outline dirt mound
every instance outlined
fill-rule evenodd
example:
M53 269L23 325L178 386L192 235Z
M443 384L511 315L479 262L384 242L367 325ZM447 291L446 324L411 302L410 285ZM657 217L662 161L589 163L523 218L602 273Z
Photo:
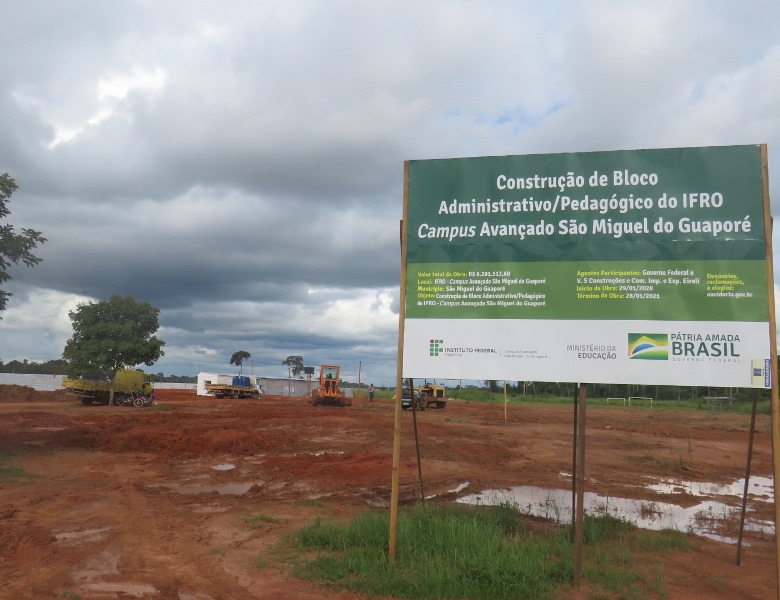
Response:
M25 402L42 402L63 401L71 399L66 394L64 390L48 391L39 391L27 386L15 385L0 385L0 402L8 402L12 403Z
M28 386L11 384L7 385L0 385L0 402L16 403L37 402L72 402L79 403L79 399L73 396L68 395L64 389L52 391L40 391ZM195 391L190 389L160 389L155 391L161 401L193 401L203 397L198 397Z

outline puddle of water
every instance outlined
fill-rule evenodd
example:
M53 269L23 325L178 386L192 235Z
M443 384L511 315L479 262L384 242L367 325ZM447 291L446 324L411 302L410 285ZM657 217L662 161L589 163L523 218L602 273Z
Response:
M217 484L174 483L160 483L150 484L146 487L153 488L163 488L170 489L179 493L187 495L204 494L216 492L222 495L243 495L255 487L259 487L263 485L264 481L253 481L249 482L233 482Z
M81 587L88 591L117 594L118 593L135 598L142 598L151 595L157 594L158 590L152 585L148 584L130 583L121 583L98 582L81 585Z
M211 514L222 513L227 511L228 507L224 506L214 505L210 505L206 506L196 506L191 510L196 513Z
M692 507L684 508L670 503L602 496L591 492L584 492L584 512L590 515L608 514L625 520L640 528L655 530L671 529L695 534L728 543L736 543L737 539L725 533L733 533L735 519L738 524L740 509L714 500L706 500ZM527 514L560 522L572 522L571 490L547 489L531 486L518 486L507 490L489 490L459 498L455 502L478 505L496 505L506 502L517 505L519 510ZM746 518L746 530L772 534L774 530L774 523L752 518L749 509Z
M104 577L117 575L120 573L118 567L120 556L118 552L107 549L100 553L89 557L84 564L84 568L72 571L72 579L77 583L93 582Z
M94 542L103 540L106 537L104 533L111 530L111 527L103 527L103 528L83 530L82 531L54 533L56 541L64 545L75 545L83 543Z
M453 489L448 491L448 493L458 493L468 487L470 482L467 481L460 484Z
M235 469L235 465L230 463L226 463L217 465L211 467L211 469L219 471L227 471Z
M252 487L262 485L263 482L236 482L213 485L207 485L197 484L168 486L182 494L190 495L216 492L222 495L242 495L248 492Z
M686 493L690 495L707 497L716 496L731 496L742 498L744 491L745 479L743 478L729 484L717 484L709 482L680 481L674 480L666 480L644 486L648 489L665 494L671 494ZM748 483L748 496L752 495L771 503L774 496L773 481L772 477L755 477L751 476Z
M213 596L203 593L193 593L182 591L178 591L178 600L216 600Z

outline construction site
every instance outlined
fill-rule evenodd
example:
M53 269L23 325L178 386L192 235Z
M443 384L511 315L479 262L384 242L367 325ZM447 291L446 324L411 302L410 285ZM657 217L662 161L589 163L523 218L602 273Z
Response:
M311 398L265 395L256 399L217 399L182 390L158 389L159 407L87 406L62 391L40 392L21 386L0 386L0 598L159 598L184 600L263 599L359 599L363 595L324 587L294 576L285 546L288 535L316 519L345 520L369 510L387 510L389 505L395 404L390 398L353 397L351 407L312 405ZM750 416L717 410L684 411L613 404L588 410L587 491L594 503L611 506L651 537L654 529L673 527L686 534L688 550L671 550L637 567L645 574L663 573L663 595L648 590L640 598L764 600L773 594L774 538L769 415L758 415L747 517L740 566L735 559ZM486 502L498 494L508 494L541 523L557 515L564 522L571 481L572 408L566 405L516 404L504 406L448 399L446 409L402 414L400 500L402 508L420 502L445 505ZM586 575L584 589L561 598L590 598ZM419 440L419 466L414 436L415 421Z

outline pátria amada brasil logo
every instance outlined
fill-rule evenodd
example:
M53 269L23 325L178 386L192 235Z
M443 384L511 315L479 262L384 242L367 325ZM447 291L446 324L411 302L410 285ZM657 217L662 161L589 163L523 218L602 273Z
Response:
M668 334L648 333L628 333L628 353L629 359L654 360L668 360L669 355Z

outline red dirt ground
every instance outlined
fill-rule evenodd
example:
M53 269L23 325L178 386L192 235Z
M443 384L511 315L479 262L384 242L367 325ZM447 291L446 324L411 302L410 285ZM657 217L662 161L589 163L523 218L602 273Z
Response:
M159 390L161 405L158 409L83 405L61 392L38 392L18 386L0 386L0 597L12 599L69 598L95 599L154 598L183 600L264 599L356 599L362 596L323 589L294 577L272 550L284 535L312 519L350 516L370 506L389 506L394 415L392 401L356 398L351 408L312 407L301 398L267 397L262 400L214 400L187 391ZM503 406L450 401L445 410L430 410L417 414L425 494L449 503L459 495L520 485L560 488L570 487L572 414L571 406L511 405L505 422ZM643 487L649 478L728 483L744 477L750 417L721 412L642 409L622 407L587 408L587 489L603 495L691 505L699 501L690 496L657 494ZM775 599L774 534L747 531L741 566L735 565L736 545L693 536L693 551L674 552L661 558L668 599ZM403 413L401 502L411 503L419 492L411 413ZM768 416L758 416L752 475L771 477L771 448ZM773 504L751 497L748 507L763 519L773 520ZM247 527L246 518L255 515L270 517L260 528ZM3 477L3 465L21 468L27 476ZM587 584L570 598L589 598ZM469 485L460 493L449 492L467 481ZM726 502L739 507L739 497Z

